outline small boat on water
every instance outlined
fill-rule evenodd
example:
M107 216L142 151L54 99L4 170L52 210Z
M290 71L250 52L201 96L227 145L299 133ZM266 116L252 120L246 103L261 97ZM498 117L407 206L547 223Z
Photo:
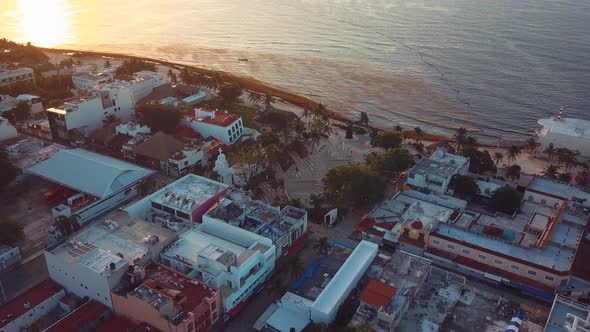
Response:
M238 58L238 61L241 62L246 62L250 60L247 58Z

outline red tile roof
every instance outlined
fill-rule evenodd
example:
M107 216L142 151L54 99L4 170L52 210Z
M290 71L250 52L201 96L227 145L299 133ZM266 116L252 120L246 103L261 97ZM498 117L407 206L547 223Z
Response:
M397 288L381 282L381 281L374 279L370 279L367 285L364 289L361 294L361 301L368 304L372 305L376 307L384 307L388 306L391 302L397 291Z
M234 123L236 121L241 118L241 116L237 114L232 113L228 113L216 111L214 116L213 118L209 117L205 117L197 120L205 123L222 127L227 127Z
M150 325L145 323L141 323L137 324L126 318L121 316L113 315L97 326L94 332L148 332L146 331L155 332L159 332L161 331Z
M179 126L176 131L175 136L178 137L192 139L203 139L203 136L192 129L187 127L181 126Z
M0 328L2 328L12 321L23 315L57 293L63 290L61 286L49 279L42 282L25 292L8 302L0 307ZM29 309L25 308L25 304L30 304Z
M43 332L63 332L80 331L87 327L92 323L98 320L100 317L109 312L109 308L102 304L94 300L90 300L82 305L59 321L54 324Z
M206 299L214 296L216 291L206 285L188 277L165 266L151 261L145 268L146 276L145 285L158 291L176 300L176 302L180 302L183 311L187 313L193 311L207 300ZM167 293L168 290L174 290L174 293Z

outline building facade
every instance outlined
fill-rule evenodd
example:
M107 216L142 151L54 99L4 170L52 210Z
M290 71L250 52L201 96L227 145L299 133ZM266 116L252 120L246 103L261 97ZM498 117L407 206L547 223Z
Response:
M209 111L201 109L195 109L194 118L190 118L187 120L190 127L204 137L212 137L228 145L236 142L243 135L244 128L241 116L237 114L215 111Z
M22 67L24 68L19 68L10 70L8 69L0 70L0 87L5 86L11 85L18 82L34 82L34 73L32 69Z
M431 191L442 194L446 193L452 177L457 174L465 175L469 168L469 159L464 157L448 153L444 147L440 147L427 159L423 159L409 171L407 181L407 185L414 187L431 190Z

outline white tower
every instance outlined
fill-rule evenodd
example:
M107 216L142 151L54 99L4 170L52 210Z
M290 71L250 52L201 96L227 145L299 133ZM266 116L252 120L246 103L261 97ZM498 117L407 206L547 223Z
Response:
M218 157L215 163L213 170L218 174L221 179L221 182L228 185L233 185L233 173L231 169L221 148L220 147Z

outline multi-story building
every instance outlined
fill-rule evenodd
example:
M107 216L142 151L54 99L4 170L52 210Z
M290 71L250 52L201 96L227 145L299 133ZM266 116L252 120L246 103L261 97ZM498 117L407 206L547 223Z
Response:
M188 231L181 235L179 240L167 248L161 255L162 263L176 270L202 282L213 288L220 289L225 311L229 316L233 316L243 305L244 301L257 291L269 277L274 269L276 256L276 251L274 245L270 239L220 221L210 219L206 219L197 227Z
M187 125L206 138L211 136L225 144L233 144L242 136L244 129L242 119L240 115L226 112L220 112L215 110L211 111L200 109L195 109L194 118L187 118Z
M134 198L139 193L137 188L141 181L154 173L153 171L115 159L80 149L61 150L48 159L33 165L26 169L27 173L42 177L69 189L67 197L63 195L63 191L52 191L45 194L47 203L55 205L52 210L53 217L64 216L68 217L75 213L79 218L79 223L84 224L94 218L109 211ZM81 176L81 174L88 174L88 176Z
M153 224L134 218L129 218L125 213L120 212L96 226L84 230L67 239L45 249L45 258L50 278L78 296L93 299L111 308L113 307L112 302L111 291L118 285L122 278L131 274L142 265L152 260L157 260L162 250L176 239L176 233Z
M465 175L468 171L469 167L469 159L464 157L448 153L444 147L440 147L428 159L424 158L413 167L408 174L407 185L414 187L426 189L442 194L446 193L451 180L454 175L459 174Z
M134 278L124 281L112 294L114 313L126 317L134 321L147 323L161 331L194 332L202 332L206 331L219 320L222 312L221 292L158 263L151 262L134 274Z
M107 116L111 115L121 120L130 120L132 117L134 104L131 88L120 85L116 86L104 86L89 92L85 96L66 102L60 107L47 109L48 118L54 138L71 139L71 131L76 129L80 135L87 136L95 130L102 127Z
M166 83L159 74L155 72L144 70L133 74L133 78L129 81L131 88L133 92L133 96L134 104L138 103L142 99L152 93L155 88Z
M551 145L555 148L566 148L579 151L582 157L590 158L590 121L581 119L556 117L554 118L548 118L539 120L538 123L543 127L537 132L541 145L541 149L545 149Z
M33 82L34 80L33 70L29 68L23 68L13 69L12 70L8 69L0 69L0 87L10 85L19 82Z
M265 237L271 239L276 247L276 257L278 258L289 253L289 249L300 239L307 233L307 213L305 210L289 206L284 207L282 210L260 201L254 200L246 193L238 190L231 190L225 194L213 208L208 213L203 216L203 220L218 220L250 231Z
M132 216L145 218L150 221L158 221L170 228L177 229L183 224L188 224L189 226L194 222L200 223L204 214L215 204L230 187L224 184L202 177L193 174L189 174L131 205L124 209Z
M113 80L113 76L109 73L79 73L72 76L72 80L74 88L78 90L89 90L99 86L99 85L111 82Z
M50 280L45 280L6 303L0 306L0 316L2 319L0 322L0 330L6 332L18 332L26 330L36 321L58 306L59 302L65 295L64 289L56 283Z

